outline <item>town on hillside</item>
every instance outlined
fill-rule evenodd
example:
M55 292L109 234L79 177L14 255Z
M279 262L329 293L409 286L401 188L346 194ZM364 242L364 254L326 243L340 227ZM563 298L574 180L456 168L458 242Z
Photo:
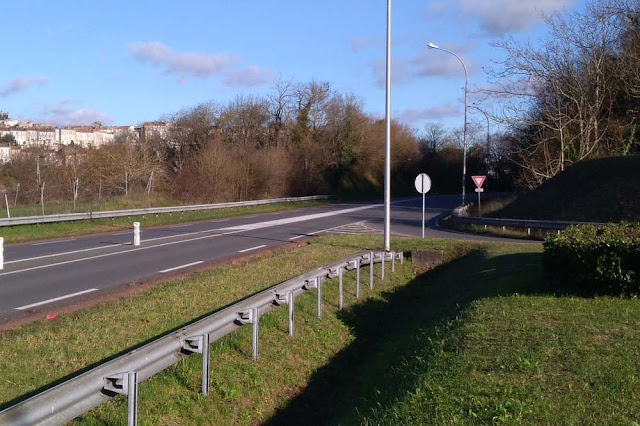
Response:
M119 142L131 142L144 141L152 135L163 137L166 133L170 123L162 121L145 122L138 126L104 126L99 122L95 122L90 125L57 127L51 124L38 124L31 121L19 121L11 118L8 112L0 111L0 162L8 162L11 157L25 148L35 147L50 150L56 150L69 146L77 146L87 148L98 147Z

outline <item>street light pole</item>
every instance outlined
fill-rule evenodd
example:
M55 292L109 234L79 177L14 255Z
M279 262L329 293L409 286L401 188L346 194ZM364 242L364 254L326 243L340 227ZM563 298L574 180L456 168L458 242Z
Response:
M464 97L464 116L463 139L463 161L462 184L462 200L461 205L464 205L465 201L465 192L466 170L467 142L467 96L468 76L467 69L462 59L458 55L453 52L443 48L441 48L436 45L430 42L428 45L429 48L441 50L450 54L457 58L461 64L462 64L465 76Z
M487 126L486 147L486 153L485 158L487 165L487 174L489 170L490 148L490 123L488 114L483 110L477 107L474 102L473 107L473 108L484 115L487 122Z
M387 0L387 25L386 48L386 107L385 111L386 129L385 156L384 187L384 203L385 207L384 222L384 251L390 251L390 217L391 189L390 176L391 172L390 168L391 160L391 103L390 95L391 85L391 0Z

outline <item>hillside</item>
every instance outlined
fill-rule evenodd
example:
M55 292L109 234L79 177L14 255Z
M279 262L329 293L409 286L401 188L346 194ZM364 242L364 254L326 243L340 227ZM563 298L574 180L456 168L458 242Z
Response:
M513 218L534 219L586 221L599 222L640 221L640 155L624 157L616 157L585 161L574 165L534 190L519 197L502 209L492 214L492 216Z

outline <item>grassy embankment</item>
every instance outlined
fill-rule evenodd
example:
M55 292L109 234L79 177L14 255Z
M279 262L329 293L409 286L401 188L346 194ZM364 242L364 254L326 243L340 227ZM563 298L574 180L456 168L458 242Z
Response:
M520 196L491 201L482 204L482 215L491 217L521 219L596 222L601 223L627 221L640 222L640 156L634 156L607 158L585 161L573 165L564 172L549 180L537 188ZM446 220L442 224L465 232L484 233L499 236L517 238L544 239L546 233L554 231L532 230L529 236L526 229L502 229L498 227L467 225L448 225ZM473 205L468 212L470 216L478 216L477 206Z
M391 242L396 249L442 248L450 262L423 274L410 261L382 283L377 276L375 292L364 289L364 299L355 303L353 273L346 274L346 311L337 313L337 284L324 286L325 314L322 320L316 319L314 294L303 295L296 301L296 338L287 337L286 309L275 310L261 319L260 361L251 361L251 331L248 326L212 345L212 394L206 398L199 396L200 356L192 356L141 385L139 415L140 424L469 424L613 424L633 424L640 420L640 329L640 301L611 298L556 297L542 293L540 246L511 244L473 244L442 240L397 239ZM325 237L245 264L218 267L150 289L143 294L75 313L61 315L54 321L34 323L0 335L0 401L10 401L97 362L227 304L318 265L379 244L379 237ZM126 400L118 398L76 421L80 424L122 424L126 419Z
M606 158L580 162L566 169L566 171L549 180L536 189L517 198L503 208L496 211L492 215L496 217L549 220L581 221L586 222L601 222L640 221L640 155L633 156Z
M328 202L318 201L282 203L194 212L143 216L136 216L116 218L42 224L34 225L24 225L0 228L0 236L4 237L5 243L16 243L48 239L72 237L90 234L132 229L132 222L140 222L143 229L147 227L227 218L255 214L283 211L326 204ZM111 208L105 208L102 210L111 210ZM126 209L135 207L123 207Z
M157 195L131 195L129 196L106 197L101 200L83 201L77 201L75 211L73 207L73 202L67 201L49 201L45 200L45 215L72 213L119 210L156 207L163 207L181 205L180 201ZM42 215L42 208L40 204L20 205L14 206L9 198L11 217L38 216ZM0 201L2 208L0 208L0 218L7 218L6 206L3 197Z

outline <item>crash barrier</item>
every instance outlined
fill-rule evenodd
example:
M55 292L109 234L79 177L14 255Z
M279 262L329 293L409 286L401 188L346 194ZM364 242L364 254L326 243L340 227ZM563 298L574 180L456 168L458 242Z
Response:
M244 207L279 203L324 200L336 198L328 195L319 195L317 196L293 197L273 199L256 200L224 203L180 206L150 208L109 211L59 214L51 215L4 218L0 219L0 227L22 225L50 223L85 220L111 218L133 216L140 216L156 214L167 214L219 209L240 207Z
M289 336L294 336L294 299L315 288L317 296L317 316L322 319L322 287L328 280L339 278L339 308L343 309L343 275L348 271L356 270L356 297L360 298L361 267L368 266L370 289L374 287L374 264L381 264L381 279L384 280L386 262L391 264L391 272L395 271L396 259L403 265L404 257L402 252L371 251L354 255L306 273L265 290L114 359L103 363L88 371L6 409L0 413L0 425L57 425L64 424L120 394L128 396L128 425L137 425L138 384L194 353L202 353L202 395L208 395L210 387L209 374L210 344L247 324L252 324L252 358L257 361L259 354L259 321L261 316L281 305L288 305Z

